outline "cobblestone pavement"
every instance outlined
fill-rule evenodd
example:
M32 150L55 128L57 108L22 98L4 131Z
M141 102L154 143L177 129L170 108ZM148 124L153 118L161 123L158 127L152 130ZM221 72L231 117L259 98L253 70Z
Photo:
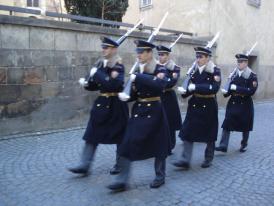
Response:
M0 141L0 206L20 205L25 206L47 205L52 206L86 206L101 205L112 206L144 205L149 206L160 205L207 206L205 205L235 206L240 205L249 206L253 205L268 206L274 205L274 102L256 104L255 129L251 134L248 151L242 154L238 152L241 136L237 133L232 134L229 150L227 154L216 153L213 166L207 169L203 169L199 166L203 160L203 152L206 145L200 144L195 145L191 171L181 171L174 168L171 163L181 151L181 140L177 144L175 154L167 159L167 173L166 184L158 189L150 189L148 185L154 176L153 159L133 163L130 190L123 193L111 193L106 187L113 177L107 173L114 163L115 155L115 146L107 145L100 145L96 155L91 176L83 178L70 173L65 169L69 166L77 164L83 143L81 139L84 130L78 130L35 136L30 136L8 139ZM220 110L220 124L223 119L224 111Z

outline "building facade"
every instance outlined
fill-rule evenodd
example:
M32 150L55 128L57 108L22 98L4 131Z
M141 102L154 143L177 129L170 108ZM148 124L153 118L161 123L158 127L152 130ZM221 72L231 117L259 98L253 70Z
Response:
M12 6L25 8L41 10L42 11L47 11L59 13L67 13L65 7L65 5L64 0L0 0L0 5ZM0 11L0 14L12 15L19 16L27 17L42 18L49 18L41 15L26 14L18 13L11 13L7 11Z

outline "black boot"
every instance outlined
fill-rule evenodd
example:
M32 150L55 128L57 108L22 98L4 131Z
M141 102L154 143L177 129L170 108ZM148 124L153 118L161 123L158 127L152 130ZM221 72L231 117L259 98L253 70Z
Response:
M150 184L150 188L158 188L164 184L165 184L165 179L161 179L161 180L158 179L154 179Z
M226 153L227 152L227 148L226 147L218 146L220 147L216 147L215 150L216 151L218 151Z
M241 145L239 152L240 151L242 153L246 152L247 150L247 145L243 145L245 144Z
M116 182L116 183L111 184L107 186L107 188L115 192L121 192L126 190L127 189L127 185L124 183L120 183Z
M121 169L120 162L120 157L117 153L116 156L116 162L112 169L110 170L110 174L113 175L119 174L120 173L122 168Z
M203 168L207 168L211 166L212 165L212 161L208 160L206 160L202 163L201 167Z
M89 171L89 164L88 166L82 165L78 165L80 166L69 168L68 169L69 171L76 174L81 174L85 175L85 176L90 174Z
M121 167L121 171L119 175L116 176L116 178L115 182L107 186L107 188L115 192L119 192L123 191L127 189L128 182L130 170L130 160L124 157L120 157L119 163Z
M91 162L93 158L95 151L97 147L97 145L89 144L90 143L85 143L82 154L81 161L80 165L75 167L68 168L69 171L73 173L87 175L91 174L89 172Z
M176 167L177 167L187 170L190 168L190 164L187 162L180 160L175 162L172 164Z
M165 174L166 168L166 159L156 158L155 157L154 163L155 175L156 175L154 180L150 183L150 188L159 188L161 185L165 184L165 180L166 172Z
M242 133L242 137L241 146L239 151L242 153L246 151L248 149L246 149L249 137L249 131L246 131Z

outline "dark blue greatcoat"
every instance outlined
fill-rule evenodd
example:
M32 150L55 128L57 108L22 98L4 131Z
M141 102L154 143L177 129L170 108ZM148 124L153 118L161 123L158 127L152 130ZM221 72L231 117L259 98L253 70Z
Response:
M129 113L127 103L123 102L116 96L110 96L108 97L99 95L96 99L92 107L90 114L90 118L85 132L83 138L86 142L94 144L117 144L121 143L125 130L128 119ZM99 67L97 71L94 75L92 79L89 79L88 84L85 88L90 91L95 91L99 90L101 94L102 93L117 93L123 91L124 75L124 67L121 61L118 57L113 57L107 64L105 68L102 63L99 62ZM115 78L111 78L111 71L116 71L119 75Z
M256 91L258 86L257 75L250 70L252 69L247 68L240 77L237 72L232 78L231 84L235 84L237 87L236 91L229 90L227 94L223 95L226 97L230 97L229 101L228 101L226 109L226 113L224 121L222 125L222 128L229 131L237 131L239 132L252 131L253 127L254 115L254 109L252 97Z
M218 108L217 101L215 96L218 91L220 87L221 79L220 69L211 64L205 68L201 74L197 68L192 75L191 82L196 85L195 91L189 92L189 91L181 97L185 98L192 95L188 102L188 106L186 116L179 134L182 140L185 140L191 142L202 142L206 143L209 142L213 142L217 140L218 126ZM212 95L215 97L209 97L205 98L205 96L199 97L196 95Z
M172 150L175 146L176 142L176 138L175 134L176 130L180 130L181 126L182 126L181 113L179 107L177 96L173 88L174 88L177 83L180 76L180 67L175 64L172 60L169 60L165 65L166 71L166 75L168 79L168 82L166 88L161 96L161 98L167 117L169 125L171 140L171 144ZM174 78L173 74L177 75Z
M155 76L161 68L156 68L156 62L148 64L149 72L137 73L137 74L132 91L132 100L136 100L133 105L132 109L131 116L128 122L126 132L123 141L118 150L119 155L127 158L133 161L138 160L142 160L154 157L164 159L170 154L170 143L168 123L161 101L152 101L144 102L138 101L139 98L143 98L160 97L167 84L167 79L160 79ZM161 70L164 72L165 68Z

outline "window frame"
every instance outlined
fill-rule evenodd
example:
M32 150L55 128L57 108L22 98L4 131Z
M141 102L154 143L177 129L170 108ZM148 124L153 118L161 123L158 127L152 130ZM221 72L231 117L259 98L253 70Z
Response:
M40 8L40 0L26 0L26 3L27 7L34 8Z
M261 0L247 0L247 4L254 7L259 8L260 8L261 4Z
M141 9L145 8L152 7L153 3L153 0L143 0L139 0L139 8ZM148 3L144 4L144 2L145 1ZM150 1L150 3L148 2Z

